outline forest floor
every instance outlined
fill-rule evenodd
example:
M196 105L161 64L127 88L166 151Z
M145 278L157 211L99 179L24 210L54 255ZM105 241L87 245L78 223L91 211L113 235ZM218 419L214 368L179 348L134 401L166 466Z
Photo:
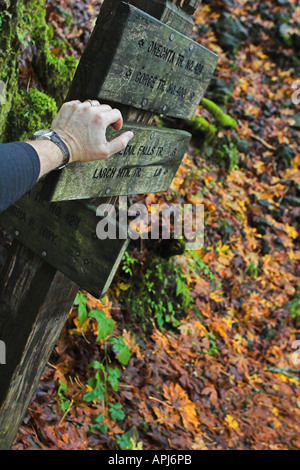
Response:
M300 187L300 97L291 86L300 76L300 8L297 1L216 0L203 2L195 16L194 39L220 56L215 78L206 95L224 109L237 123L235 130L218 127L215 138L203 149L203 135L193 131L193 140L168 193L145 195L142 200L147 204L166 202L205 204L205 242L202 250L177 252L160 242L132 243L107 296L99 301L84 292L79 295L30 405L12 449L142 449L149 450L214 449L299 449L300 401L300 347L300 249L299 245ZM80 58L101 4L95 1L47 1L47 17L57 38L67 40L72 54ZM207 109L200 106L196 114L215 124ZM71 14L73 20L66 25L66 20Z

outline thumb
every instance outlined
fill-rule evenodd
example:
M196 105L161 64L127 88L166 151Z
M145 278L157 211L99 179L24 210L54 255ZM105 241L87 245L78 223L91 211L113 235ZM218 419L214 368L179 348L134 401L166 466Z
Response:
M108 143L108 151L109 155L113 155L125 149L130 141L134 136L133 132L129 131L122 134Z

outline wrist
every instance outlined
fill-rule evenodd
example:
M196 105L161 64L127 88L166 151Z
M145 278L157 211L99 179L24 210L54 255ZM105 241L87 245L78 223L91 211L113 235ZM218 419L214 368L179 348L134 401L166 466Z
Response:
M64 159L64 155L60 149L56 144L51 141L47 140L35 140L26 142L33 147L37 153L40 161L40 170L39 179L44 176L48 173L54 170L59 168L62 164Z
M64 143L68 150L68 155L69 159L68 163L72 163L76 161L75 157L74 159L72 148L74 147L74 140L68 135L64 132L60 130L53 129L59 137L63 142Z

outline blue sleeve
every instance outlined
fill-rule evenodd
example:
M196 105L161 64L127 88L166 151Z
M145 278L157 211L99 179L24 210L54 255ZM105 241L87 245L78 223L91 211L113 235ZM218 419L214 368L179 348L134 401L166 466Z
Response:
M20 198L34 186L38 179L40 171L40 161L36 150L29 144L25 142L13 142L15 143L0 144L0 212L6 209Z

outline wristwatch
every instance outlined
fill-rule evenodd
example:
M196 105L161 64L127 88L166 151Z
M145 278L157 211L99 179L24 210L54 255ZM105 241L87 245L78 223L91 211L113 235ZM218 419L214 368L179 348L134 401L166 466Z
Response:
M33 134L32 139L35 140L49 140L56 144L60 149L62 152L63 156L63 160L62 164L58 167L58 170L63 169L68 163L70 159L70 154L67 146L66 145L56 132L50 128L51 129L46 129L37 131Z

